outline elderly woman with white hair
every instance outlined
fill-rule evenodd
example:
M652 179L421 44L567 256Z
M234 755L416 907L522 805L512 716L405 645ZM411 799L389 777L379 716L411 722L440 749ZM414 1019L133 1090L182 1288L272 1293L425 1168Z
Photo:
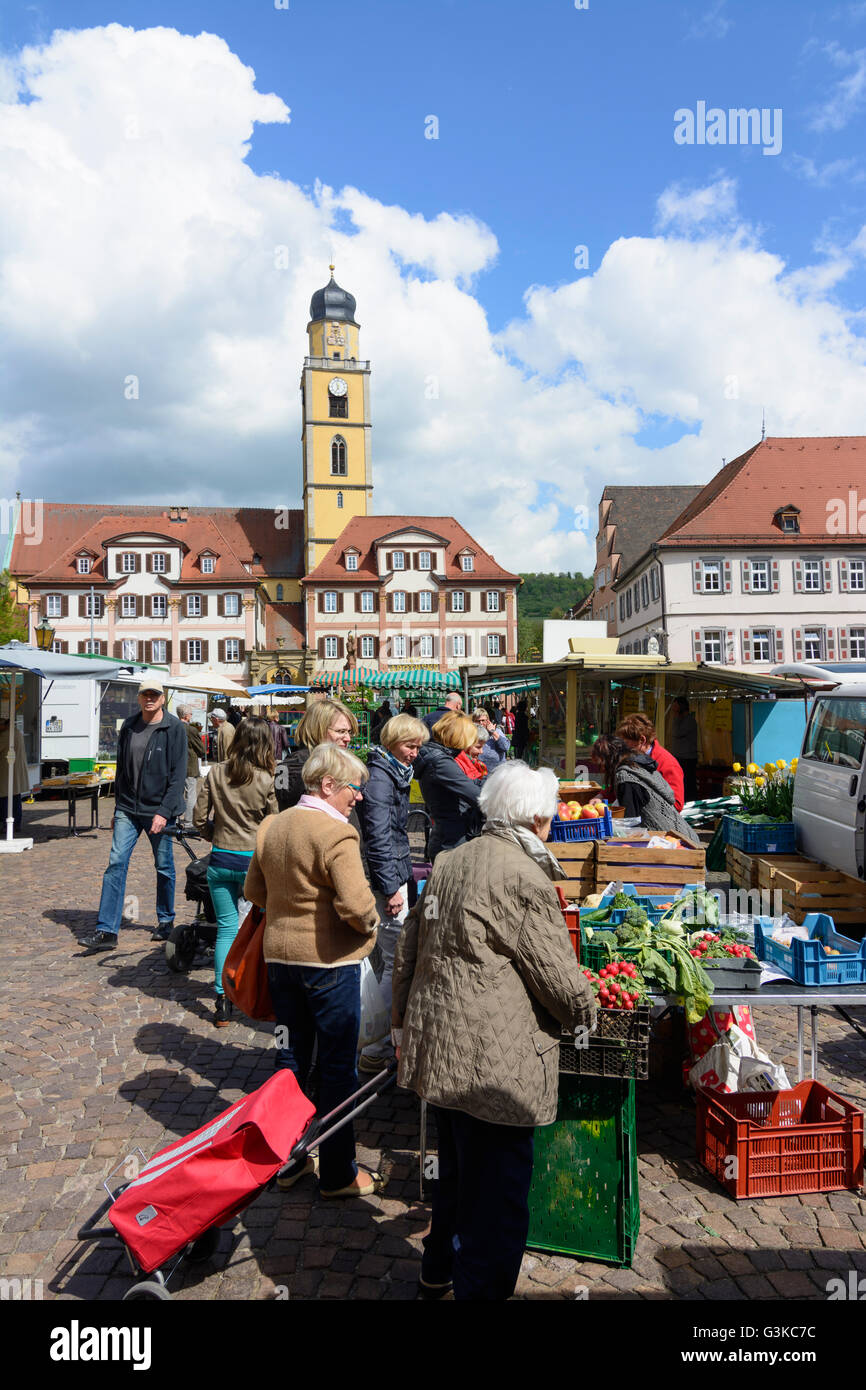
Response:
M361 962L375 947L379 910L362 868L358 832L349 822L349 814L361 797L369 773L360 759L329 741L313 749L302 766L306 791L294 807L265 819L257 831L255 851L245 880L244 896L265 910L264 955L276 1021L277 1067L291 1069L303 1089L311 1067L314 1041L318 1050L318 1109L327 1114L358 1088L357 1049L359 1039ZM357 1169L352 1124L347 1124L319 1148L320 1190L322 1197L358 1197L379 1191L384 1184L378 1174ZM283 1189L315 1167L311 1158L305 1168L277 1180Z
M525 763L512 761L493 772L480 792L480 806L487 820L480 836L438 857L421 899L409 915L397 949L393 978L392 1024L400 1058L399 1081L431 1104L439 1136L438 1178L434 1186L431 1230L424 1240L419 1297L493 1301L508 1299L514 1291L527 1236L535 1125L553 1123L557 1111L558 1049L562 1029L595 1028L595 997L577 963L551 879L559 876L558 864L545 845L558 796L558 782L552 770L533 771Z

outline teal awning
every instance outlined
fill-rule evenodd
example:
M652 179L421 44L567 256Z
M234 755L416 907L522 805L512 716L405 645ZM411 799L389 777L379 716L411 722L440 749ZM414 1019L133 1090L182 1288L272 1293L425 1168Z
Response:
M425 690L461 690L462 684L459 672L444 672L422 668L382 671L359 667L352 670L341 670L316 673L312 682L312 689L348 689L366 686L372 688Z

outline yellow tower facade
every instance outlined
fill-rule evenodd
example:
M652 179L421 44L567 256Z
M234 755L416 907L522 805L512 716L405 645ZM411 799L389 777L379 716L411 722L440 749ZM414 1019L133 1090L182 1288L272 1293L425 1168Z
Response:
M301 379L305 569L310 573L337 539L350 519L369 514L372 496L371 432L369 387L370 363L359 356L359 328L354 297L335 283L332 265L330 283L312 296L308 326L309 354L305 359Z

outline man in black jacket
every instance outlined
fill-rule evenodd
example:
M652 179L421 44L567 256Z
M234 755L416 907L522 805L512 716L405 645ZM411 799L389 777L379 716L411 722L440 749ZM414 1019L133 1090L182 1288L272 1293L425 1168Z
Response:
M122 725L118 740L115 787L115 812L112 822L113 838L109 864L104 874L97 929L80 941L92 952L115 949L121 923L128 866L132 851L142 831L149 836L157 872L157 928L151 939L166 940L173 926L175 874L172 836L164 833L166 826L183 811L188 748L185 724L164 709L164 691L159 679L147 678L139 688L140 714L129 717Z
M423 716L423 722L431 733L434 725L442 718L449 713L458 713L462 712L463 702L462 697L455 693L448 693L442 705L435 710Z

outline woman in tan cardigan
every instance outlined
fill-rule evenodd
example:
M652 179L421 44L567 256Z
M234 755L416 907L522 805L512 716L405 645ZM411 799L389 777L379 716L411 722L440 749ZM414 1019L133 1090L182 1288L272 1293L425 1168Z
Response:
M318 1111L328 1113L358 1088L357 1051L360 1027L360 963L375 946L378 911L362 867L358 833L347 819L368 777L367 769L356 757L330 742L314 748L302 769L306 792L295 806L261 824L245 885L245 896L265 910L264 954L276 1021L277 1067L292 1069L302 1089L306 1084L315 1041L318 1051ZM352 1124L347 1124L319 1148L320 1188L322 1197L364 1196L382 1189L380 1176L357 1168ZM284 1189L315 1167L312 1158L302 1171L279 1180Z

